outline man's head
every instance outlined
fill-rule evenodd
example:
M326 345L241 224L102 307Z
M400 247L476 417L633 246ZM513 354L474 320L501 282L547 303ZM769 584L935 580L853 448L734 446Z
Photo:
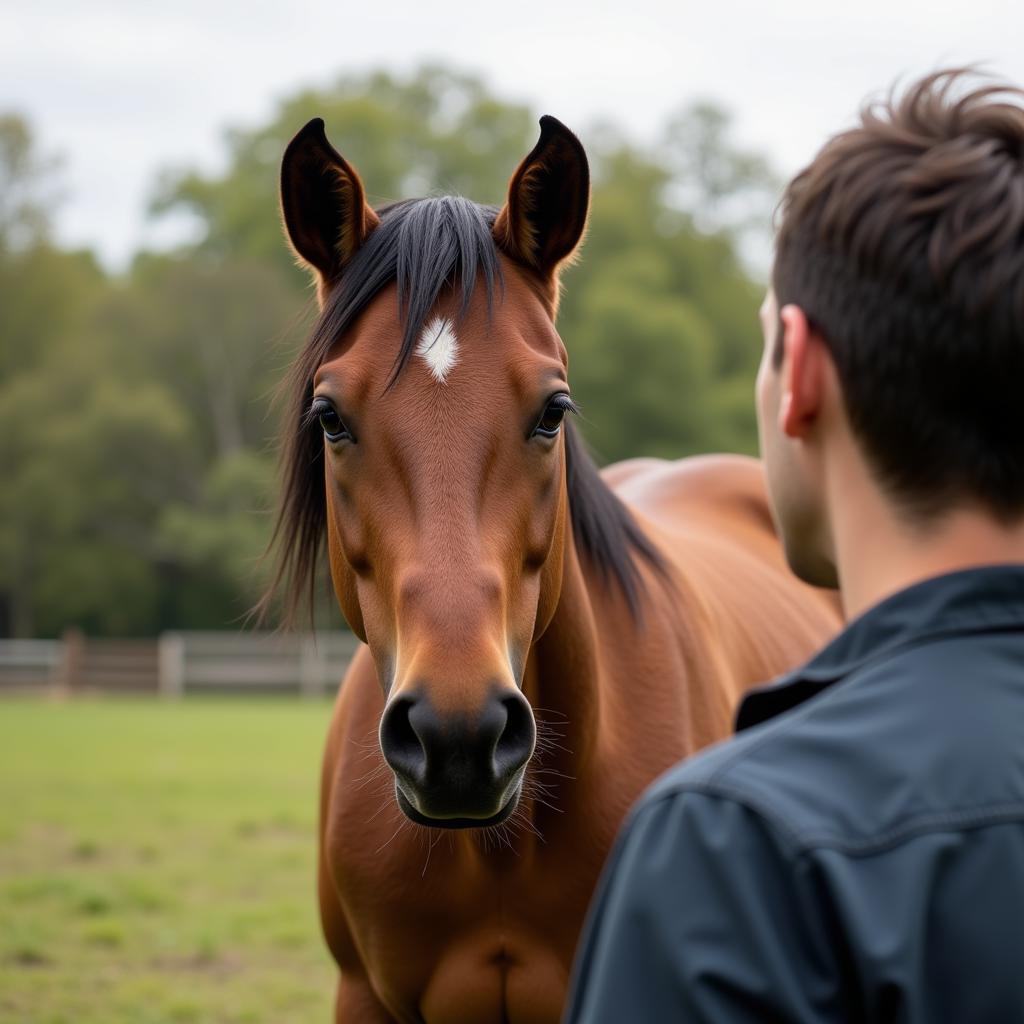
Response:
M789 183L782 201L772 285L762 310L766 348L758 381L759 425L775 510L793 569L809 581L825 585L836 582L826 482L838 459L859 463L882 499L905 521L925 528L956 508L975 508L1008 525L1024 515L1024 91L990 83L970 89L966 71L945 71L931 75L888 101L866 107L857 126L830 139L812 162Z

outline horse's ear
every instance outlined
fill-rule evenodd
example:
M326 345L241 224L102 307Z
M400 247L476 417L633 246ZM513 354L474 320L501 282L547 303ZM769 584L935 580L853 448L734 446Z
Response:
M323 119L315 118L306 124L289 143L283 158L281 172L281 207L288 238L301 260L312 268L317 279L321 305L330 287L380 220L366 201L364 189L357 173L332 146L326 138Z
M508 255L538 272L545 278L553 280L559 265L574 253L584 233L589 205L590 183L588 162L582 145L573 133L554 117L546 115L540 119L541 134L536 146L522 162L510 181L507 201L495 220L494 233L497 244Z

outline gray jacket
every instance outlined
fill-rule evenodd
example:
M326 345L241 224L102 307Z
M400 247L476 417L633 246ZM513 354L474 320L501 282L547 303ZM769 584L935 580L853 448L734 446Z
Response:
M745 700L736 723L743 734L673 768L646 793L624 826L592 906L577 958L567 1022L630 1024L637 1022L885 1022L1001 1024L1024 1021L1024 566L999 566L956 573L921 583L886 600L854 622L806 666Z

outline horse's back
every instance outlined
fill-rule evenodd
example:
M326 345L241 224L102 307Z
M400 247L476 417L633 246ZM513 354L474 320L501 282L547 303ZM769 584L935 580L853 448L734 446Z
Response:
M842 622L835 592L816 589L798 580L788 567L772 521L763 468L759 460L737 455L707 455L678 460L638 459L609 466L603 471L606 481L631 510L677 575L687 593L702 606L718 651L731 662L735 696L751 685L795 666L833 635Z
M707 522L717 534L730 529L753 530L762 534L769 541L774 539L775 533L768 504L762 463L755 459L738 455L702 455L672 461L652 458L633 459L606 467L601 475L622 500L645 519L657 524L669 533L690 532Z

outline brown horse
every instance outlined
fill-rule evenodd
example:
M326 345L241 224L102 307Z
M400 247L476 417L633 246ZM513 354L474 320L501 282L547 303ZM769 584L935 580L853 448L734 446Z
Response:
M293 371L294 403L285 452L286 484L277 535L293 607L310 586L324 536L337 599L352 629L364 642L339 692L323 761L319 893L325 939L339 965L338 1022L557 1022L584 913L611 842L631 802L662 769L728 732L732 710L743 688L792 666L823 642L839 624L833 600L800 584L787 571L773 532L758 463L737 456L625 463L599 474L572 428L566 352L555 328L559 266L574 253L584 229L590 197L587 159L577 139L553 118L544 118L539 142L515 173L500 212L452 196L405 202L375 212L367 205L359 178L312 121L289 144L282 169L282 210L292 245L318 278L321 315Z

